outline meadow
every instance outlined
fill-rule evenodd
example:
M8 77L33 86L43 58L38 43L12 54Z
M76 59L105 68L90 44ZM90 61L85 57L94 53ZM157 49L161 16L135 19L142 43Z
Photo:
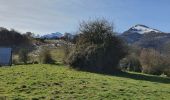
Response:
M33 65L18 65L10 67L0 67L0 100L61 100L100 100L169 100L170 96L170 79L168 78L136 73L129 73L110 75L105 75L93 73L79 71L75 70L63 65L54 65L37 64Z

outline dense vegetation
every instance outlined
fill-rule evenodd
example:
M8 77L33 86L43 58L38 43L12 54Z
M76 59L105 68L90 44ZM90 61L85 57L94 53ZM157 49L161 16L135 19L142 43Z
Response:
M61 66L51 65L23 65L17 66L0 68L0 99L3 100L3 98L15 100L58 100L62 99L67 100L75 100L86 99L84 100L92 99L96 99L96 100L100 99L113 100L113 99L120 100L143 100L147 99L152 100L169 100L170 96L170 79L161 77L133 73L119 74L111 76L99 74L95 74L86 72L76 71L67 67L60 65Z
M22 34L14 30L9 30L5 28L2 28L1 26L0 31L0 37L1 43L0 41L0 46L5 46L5 47L9 46L10 47L14 47L22 45L29 44L30 42L28 38L29 37L24 36L26 35L20 35Z
M54 64L55 62L52 57L50 53L50 50L46 48L45 48L41 50L39 55L39 59L40 63L45 64Z
M134 48L136 47L132 48L131 49L129 52L129 55L125 57L125 58L120 61L120 66L122 70L126 70L130 71L141 72L149 74L158 75L163 75L161 74L165 75L170 76L170 61L169 63L170 58L169 56L159 52L157 50L149 48L150 49L146 48L139 48L135 49ZM131 50L133 49L134 49L135 50Z
M93 20L95 21L84 22L80 24L79 32L79 36L77 39L76 43L71 52L66 62L71 66L71 67L76 68L83 70L94 72L105 73L112 73L118 71L118 66L120 59L122 59L127 53L125 47L123 43L119 38L114 35L113 28L112 24L105 20Z

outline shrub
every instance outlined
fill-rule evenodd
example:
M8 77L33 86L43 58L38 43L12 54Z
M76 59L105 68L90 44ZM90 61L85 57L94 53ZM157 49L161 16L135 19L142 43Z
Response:
M169 78L170 76L170 66L166 67L164 70L164 74L168 76Z
M28 50L23 48L23 50L22 48L19 52L19 60L25 64L27 64L28 60L29 60L29 56L28 55L29 51Z
M125 58L121 60L120 65L121 69L127 71L141 72L142 71L142 67L139 59L138 56L134 55L136 54L133 54L129 55Z
M70 42L65 43L67 44L63 44L61 48L64 54L63 57L63 59L62 59L65 64L66 64L67 61L66 60L69 55L70 52L72 48L73 47L69 44Z
M52 58L50 52L50 50L48 49L43 48L40 52L39 57L40 62L43 64L54 64L55 62Z
M151 74L161 75L162 74L164 69L167 65L166 58L158 52L152 49L143 49L140 56L140 60L142 64L142 70L144 73Z
M168 55L165 59L164 57L164 63L165 61L164 67L163 74L168 75L166 76L170 77L170 61L169 63L170 59Z
M15 65L19 64L19 63L18 59L12 59L12 63Z
M118 67L117 67L120 60L121 59L126 55L125 46L121 40L117 37L114 35L113 28L112 24L111 24L107 21L103 19L104 20L98 20L80 23L80 34L77 39L75 46L69 55L66 62L71 66L74 68L77 68L83 70L95 72L107 73L111 73L118 70Z

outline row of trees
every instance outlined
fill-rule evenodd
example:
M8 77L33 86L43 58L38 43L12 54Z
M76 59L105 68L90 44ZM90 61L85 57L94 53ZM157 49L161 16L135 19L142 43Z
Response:
M23 35L20 33L12 29L13 30L9 30L5 28L0 27L0 37L1 43L0 41L0 46L8 46L12 47L19 46L25 44L23 45L27 44L27 46L30 42L29 38L27 36Z
M133 52L128 55L128 56L121 60L120 65L123 70L133 71L137 72L141 72L149 74L159 75L164 74L169 76L170 72L170 64L169 60L170 60L169 56L167 56L153 49L148 49L144 48L146 49L139 49L139 52L137 53Z

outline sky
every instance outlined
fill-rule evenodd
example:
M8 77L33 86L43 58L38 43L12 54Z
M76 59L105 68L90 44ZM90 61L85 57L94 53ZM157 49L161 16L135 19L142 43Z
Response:
M11 28L23 33L26 32L33 32L40 35L55 32L59 32L63 33L67 32L74 33L79 30L78 29L80 21L85 21L91 19L100 18L104 18L113 23L114 23L115 31L120 32L120 33L125 31L131 27L137 24L143 24L150 27L157 29L164 32L170 32L170 0L0 0L0 26L5 28L12 29Z

